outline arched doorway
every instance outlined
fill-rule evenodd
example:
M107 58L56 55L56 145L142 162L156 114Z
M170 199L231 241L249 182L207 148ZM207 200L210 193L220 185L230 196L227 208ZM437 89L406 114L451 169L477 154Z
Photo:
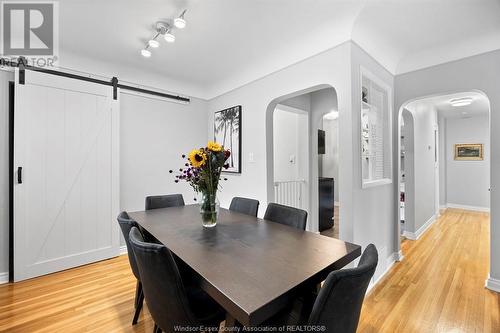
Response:
M286 183L286 179L280 179L280 174L276 167L280 165L282 170L286 170L286 164L304 165L299 171L299 174L304 176L304 183L305 191L303 207L309 214L307 229L314 232L319 232L319 187L318 182L320 162L318 155L318 131L324 115L338 110L337 94L334 88L328 85L319 85L275 98L268 106L266 119L267 137L267 163L268 183L267 190L269 202L276 202L280 194L276 186L279 181ZM301 117L305 114L308 124L301 127L301 133L297 133L300 142L306 141L306 149L296 149L302 153L291 153L287 150L277 152L275 133L276 127L276 109L281 113L285 112L298 114L303 113ZM276 160L281 153L281 161ZM297 185L292 185L292 189L297 189ZM296 181L300 182L301 180L299 176ZM278 130L283 133L287 130ZM282 143L284 138L279 139ZM303 121L298 123L303 125ZM283 159L287 160L283 164ZM332 203L332 212L334 207Z
M398 129L397 170L398 174L397 223L397 245L400 250L401 242L399 235L404 234L407 238L417 240L425 231L440 215L440 208L452 207L474 210L489 209L489 179L490 170L489 148L490 136L489 131L490 103L488 97L480 91L467 91L465 92L453 92L420 97L406 102L400 107L398 117ZM446 173L449 167L455 173L461 168L473 165L458 161L453 157L455 146L469 143L481 144L487 151L483 164L488 163L487 177L482 181L475 179L463 190L457 190L457 183L464 182L464 178L456 180ZM483 117L481 133L488 133L486 138L480 139L469 139L465 136L447 134L447 118L452 124L464 123L471 117ZM474 198L482 197L485 204L468 204L460 203L455 196L446 197L447 193L470 192L472 187L479 187ZM457 132L467 131L467 126L462 124L463 129ZM400 206L404 196L404 211ZM464 142L473 140L486 142ZM407 128L408 123L412 129Z

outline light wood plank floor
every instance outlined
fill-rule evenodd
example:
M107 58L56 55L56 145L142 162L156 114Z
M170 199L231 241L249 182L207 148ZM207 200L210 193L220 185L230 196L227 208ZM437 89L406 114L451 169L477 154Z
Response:
M403 242L404 261L396 265L366 299L358 332L500 332L500 296L483 288L488 271L489 215L449 209L429 230L420 240ZM153 325L146 306L137 326L131 327L135 281L130 270L126 256L121 257L11 285L0 285L0 332L151 332Z
M500 332L500 295L490 291L484 287L489 269L489 214L462 210L448 209L434 225L417 241L405 240L402 245L404 260L396 264L389 274L375 287L365 301L358 332Z

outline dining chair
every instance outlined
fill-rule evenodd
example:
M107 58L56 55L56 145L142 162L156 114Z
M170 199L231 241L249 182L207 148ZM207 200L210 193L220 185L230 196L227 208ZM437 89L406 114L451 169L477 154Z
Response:
M138 228L134 227L130 230L129 237L137 262L147 306L155 324L153 333L174 332L177 325L195 327L204 326L207 330L214 331L219 327L220 323L224 318L224 310L200 288L189 288L185 286L171 251L165 245L145 242Z
M258 212L259 202L258 200L240 197L234 197L232 200L230 205L229 210L256 217Z
M123 235L124 237L127 249L130 266L135 277L137 281L136 286L135 301L134 305L135 309L132 325L138 324L137 323L140 313L143 306L144 296L138 268L134 254L133 254L129 239L129 233L132 227L138 227L138 224L134 220L130 218L127 212L123 211L118 215L117 219Z
M315 300L309 315L302 316L291 312L293 307L289 307L262 324L264 326L280 326L284 325L299 326L308 325L314 327L324 327L326 332L337 333L355 333L359 322L360 314L366 291L378 263L378 253L376 248L373 244L369 244L365 249L356 268L337 270L332 272L328 275Z
M182 194L171 194L169 195L147 196L145 200L145 210L149 210L161 208L184 206L185 204Z
M303 230L305 230L306 226L307 218L307 212L303 210L275 203L269 203L264 216L264 220L266 220L290 226Z

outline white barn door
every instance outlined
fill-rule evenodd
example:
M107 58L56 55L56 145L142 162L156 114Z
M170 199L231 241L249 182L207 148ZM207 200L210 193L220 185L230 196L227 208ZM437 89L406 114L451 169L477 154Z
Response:
M119 208L119 143L119 103L112 98L112 87L74 79L30 71L25 71L25 85L19 83L18 73L16 72L14 130L14 261L14 282L117 256L119 252L119 229L115 219Z

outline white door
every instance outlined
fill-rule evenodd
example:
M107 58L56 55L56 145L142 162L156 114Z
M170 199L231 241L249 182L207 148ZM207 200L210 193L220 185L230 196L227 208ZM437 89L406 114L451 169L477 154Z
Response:
M26 70L25 85L20 84L16 71L14 131L14 166L15 170L14 201L14 280L19 281L112 257L119 254L119 229L115 219L119 208L118 140L119 136L118 101L113 100L111 87L83 81Z

